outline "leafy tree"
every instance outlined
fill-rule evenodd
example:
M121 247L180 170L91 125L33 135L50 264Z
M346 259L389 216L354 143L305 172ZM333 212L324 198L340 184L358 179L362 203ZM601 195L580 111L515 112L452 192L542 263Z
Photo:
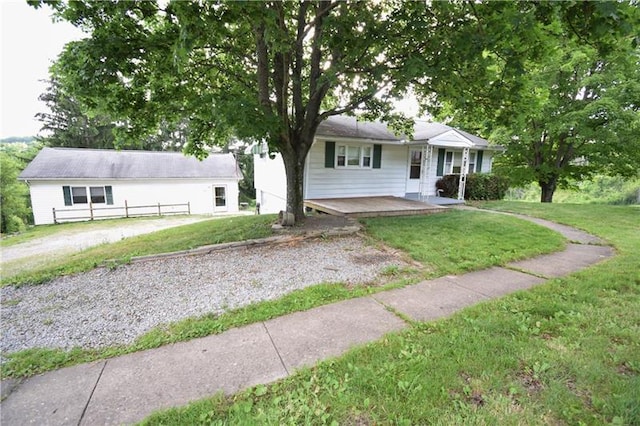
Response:
M509 68L508 60L497 55L487 55L491 60L486 74L488 91L479 91L483 98L480 102L450 101L439 115L453 117L455 122L476 128L493 129L491 139L507 147L506 152L496 164L496 171L509 175L516 185L536 181L541 189L541 202L551 202L556 188L600 174L627 176L637 176L640 158L640 52L638 45L640 31L639 10L633 4L621 2L561 4L559 10L540 8L536 31L522 34L514 30L509 45L517 51L527 45L531 52L516 68Z
M47 135L38 139L50 146L57 147L98 148L113 148L115 139L113 132L115 126L109 118L103 115L89 116L78 100L66 91L56 78L50 81L46 92L40 95L39 99L47 105L51 113L36 113L36 118L43 123L41 131Z
M0 151L0 231L3 233L11 233L24 230L26 224L32 223L28 186L24 183L17 180L19 174L33 157L37 153L37 149L24 150L11 146L4 146Z
M122 138L119 132L121 125L117 125L115 120L105 113L97 113L86 106L70 93L69 89L64 87L60 80L54 76L50 82L46 92L39 97L49 108L51 112L35 114L43 124L41 130L46 136L37 138L48 146L57 147L112 149L179 150L186 144L186 127L184 123L171 124L164 121L160 123L156 132L139 139L130 139Z
M454 76L454 70L470 68L468 62L483 61L483 46L473 40L479 30L477 16L485 6L466 3L386 1L376 2L301 1L297 2L130 2L50 1L58 16L84 29L91 37L67 45L54 70L84 103L95 110L106 111L126 123L126 133L130 137L151 132L162 119L172 122L187 116L190 130L187 151L198 156L205 155L204 144L225 141L230 136L268 140L271 149L282 153L287 175L287 210L303 219L303 172L305 160L319 123L334 114L355 113L388 121L399 130L409 130L408 122L392 112L392 98L401 96L411 85L420 84L427 96L457 96L457 84L468 84L474 81ZM489 8L511 7L506 5L485 5Z

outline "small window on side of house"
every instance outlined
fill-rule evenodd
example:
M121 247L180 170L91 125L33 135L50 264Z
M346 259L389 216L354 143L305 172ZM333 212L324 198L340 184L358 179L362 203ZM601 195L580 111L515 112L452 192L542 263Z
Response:
M72 199L74 205L77 204L87 204L88 202L86 187L71 187Z
M336 163L338 167L344 167L346 164L346 146L342 145L339 145L337 151L337 161Z
M368 146L362 148L362 167L367 168L371 167L372 149L372 147Z

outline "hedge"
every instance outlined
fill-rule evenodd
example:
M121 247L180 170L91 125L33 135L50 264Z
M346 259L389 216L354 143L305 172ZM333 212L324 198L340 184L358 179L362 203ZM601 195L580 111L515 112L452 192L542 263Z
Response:
M487 174L473 173L468 175L467 174L464 198L468 200L498 200L503 199L509 186L508 181L503 177L492 174ZM457 198L458 193L459 175L445 175L436 182L436 188L442 190L441 195L445 197L453 198Z

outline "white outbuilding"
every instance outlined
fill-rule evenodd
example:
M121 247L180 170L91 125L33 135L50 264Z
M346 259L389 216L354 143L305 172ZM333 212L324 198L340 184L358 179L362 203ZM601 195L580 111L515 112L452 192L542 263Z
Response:
M29 185L35 225L70 221L100 219L112 217L129 217L156 214L208 214L231 213L238 211L238 182L243 177L233 154L211 154L202 161L182 153L171 152L110 150L67 148L43 148L18 178Z

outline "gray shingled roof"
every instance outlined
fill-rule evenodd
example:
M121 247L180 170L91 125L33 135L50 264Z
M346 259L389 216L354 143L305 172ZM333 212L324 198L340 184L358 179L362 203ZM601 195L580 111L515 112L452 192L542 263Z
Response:
M173 178L216 178L241 179L241 173L232 154L211 154L202 162L191 156L186 156L182 153L145 151L124 151L68 148L43 148L30 164L20 174L19 179L25 180L46 179L150 179Z
M378 122L371 122L357 121L356 117L340 116L331 116L320 124L317 129L316 136L329 137L339 137L374 140L395 142L399 142L408 138L404 135L395 135L384 123ZM454 131L469 139L477 146L488 146L488 141L482 138L444 124L434 122L416 121L412 141L427 141L445 133L450 131Z
M339 137L363 139L398 141L402 140L389 130L385 124L380 122L370 122L358 121L355 117L343 116L332 116L320 123L316 132L316 136L331 137Z

